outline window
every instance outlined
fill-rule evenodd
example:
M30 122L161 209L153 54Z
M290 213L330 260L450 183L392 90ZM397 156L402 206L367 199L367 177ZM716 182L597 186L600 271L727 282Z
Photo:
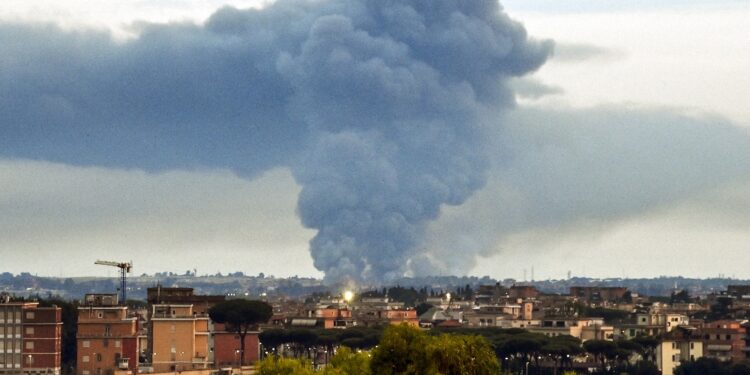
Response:
M27 311L29 312L26 312L26 318L27 320L31 320L35 319L35 313L31 311Z
M82 347L87 348L91 347L90 346L90 341L88 340L84 340L82 343Z
M34 342L32 341L26 341L25 344L25 348L28 349L34 349Z
M104 336L107 337L111 335L111 325L107 324L104 328Z
M96 358L97 362L101 362L102 361L102 357L101 353L97 353L96 356Z
M674 355L672 355L672 361L675 362L676 360L676 356Z
M90 375L90 372L87 370L82 370L82 375Z
M727 334L726 336L726 340L731 340L731 335Z
M107 348L109 345L108 346L109 342L108 339L103 339L103 343L102 341L103 347Z
M114 345L116 348L120 348L121 346L121 340L116 340L114 341Z
M690 349L694 349L694 343L691 342L690 345Z
M26 358L26 364L28 364L29 365L34 363L34 357L31 355L27 355Z
M90 361L90 357L86 355L85 355L83 356L82 357L82 362L87 363Z
M34 327L25 327L25 334L28 335L33 335L34 333Z

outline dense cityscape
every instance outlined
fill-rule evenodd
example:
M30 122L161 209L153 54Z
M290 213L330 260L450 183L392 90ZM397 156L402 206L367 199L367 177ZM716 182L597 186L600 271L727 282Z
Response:
M183 275L164 273L125 279L125 289L121 289L121 278L71 278L59 280L22 274L1 274L0 332L4 332L2 362L9 370L27 374L119 375L145 373L220 374L289 374L318 372L338 374L397 373L432 374L622 374L666 374L745 373L750 352L750 282L730 279L700 280L673 278L638 280L642 288L671 283L667 293L648 295L615 283L632 286L632 280L572 278L568 280L522 281L469 277L436 277L428 280L403 279L403 285L355 289L326 285L315 279L244 276L240 271L226 275L196 276L188 271Z
M750 375L750 105L750 1L744 0L41 0L0 0L0 375Z

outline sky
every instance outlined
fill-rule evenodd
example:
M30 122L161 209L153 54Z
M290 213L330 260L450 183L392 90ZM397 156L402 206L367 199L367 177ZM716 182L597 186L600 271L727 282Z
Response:
M750 277L741 260L750 243L750 124L749 25L750 5L742 1L674 1L652 2L516 0L502 2L502 9L482 16L487 0L451 12L413 7L343 6L338 2L173 0L167 1L100 2L23 0L7 2L0 11L0 114L0 237L1 271L57 276L114 275L116 270L92 264L97 259L133 261L135 273L196 270L200 274L222 272L385 280L401 275L458 274L511 278L563 278L567 275L598 277L654 277L662 275Z

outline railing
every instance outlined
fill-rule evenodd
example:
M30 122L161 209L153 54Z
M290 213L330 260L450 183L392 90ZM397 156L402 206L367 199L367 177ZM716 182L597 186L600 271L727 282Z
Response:
M151 318L172 319L183 319L204 318L208 318L208 314L182 314L162 313L154 313Z
M129 367L129 358L119 358L121 359L117 360L117 367L120 369L128 369Z

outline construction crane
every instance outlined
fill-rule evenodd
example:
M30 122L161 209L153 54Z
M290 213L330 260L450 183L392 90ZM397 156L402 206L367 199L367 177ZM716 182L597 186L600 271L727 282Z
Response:
M116 267L120 269L120 290L121 304L126 304L126 274L130 272L132 268L132 262L122 262L108 261L98 260L94 263L98 265L103 265Z

